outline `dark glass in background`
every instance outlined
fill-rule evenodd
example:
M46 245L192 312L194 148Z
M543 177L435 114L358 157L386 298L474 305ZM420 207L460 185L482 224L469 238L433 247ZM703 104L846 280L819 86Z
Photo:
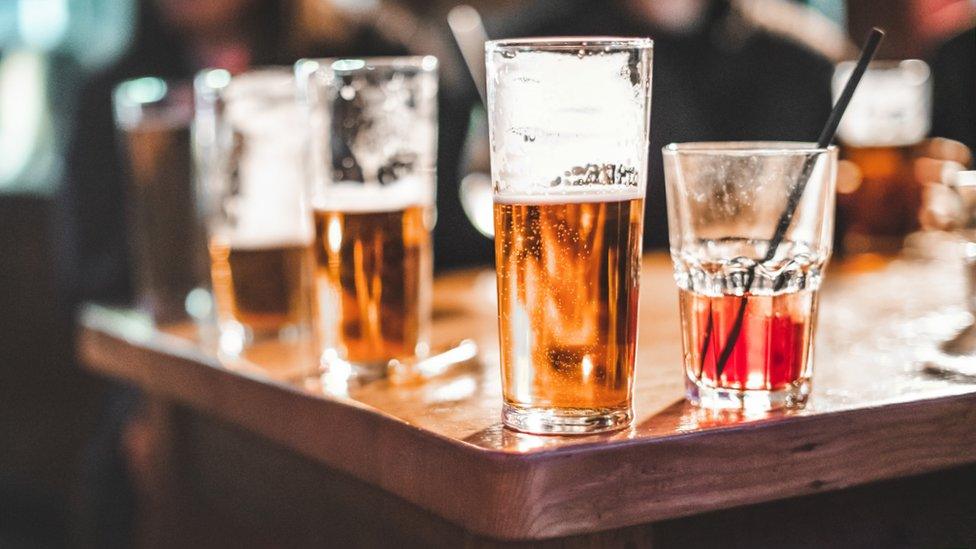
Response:
M145 77L124 82L116 88L113 99L121 152L127 170L126 213L136 305L158 323L171 323L195 317L201 320L209 314L209 279L204 232L198 215L194 191L190 142L190 125L193 115L193 88L186 82L167 82L159 78Z

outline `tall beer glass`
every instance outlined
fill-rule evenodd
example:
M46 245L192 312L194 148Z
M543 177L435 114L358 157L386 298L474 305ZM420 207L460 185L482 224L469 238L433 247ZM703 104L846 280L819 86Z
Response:
M838 129L842 158L853 162L860 170L863 179L856 188L838 187L838 230L844 252L898 252L907 233L918 228L918 214L921 203L921 187L914 177L913 164L919 144L929 132L931 116L931 84L929 67L921 60L873 62L865 73ZM838 97L854 66L853 61L837 65L833 81L834 97Z
M263 366L279 377L298 377L310 373L317 365L317 343L315 329L313 230L307 202L306 135L303 113L297 99L293 76L289 67L257 70L233 77L223 70L206 70L196 78L197 108L194 133L199 175L198 182L207 220L212 277L220 330L220 350L228 356L246 358Z
M426 356L429 350L432 279L432 252L431 233L434 221L436 138L437 59L429 57L302 60L295 67L306 102L311 129L311 164L318 294L324 351L321 359L325 368L350 367L362 377L384 377L389 361Z
M632 419L632 395L635 361L639 280L648 143L652 41L645 38L548 38L495 41L487 43L488 101L494 214L504 425L520 431L544 434L589 433L625 427Z
M162 324L186 320L190 315L204 320L209 312L207 261L204 232L197 215L191 168L190 124L193 118L193 90L190 82L174 82L152 77L124 81L116 87L113 96L115 118L128 170L127 203L127 223L129 230L129 246L133 261L137 305L157 322Z

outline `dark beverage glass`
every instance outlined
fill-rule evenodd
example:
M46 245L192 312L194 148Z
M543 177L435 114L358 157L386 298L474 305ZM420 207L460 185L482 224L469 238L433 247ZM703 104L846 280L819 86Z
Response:
M130 253L133 259L136 304L157 323L166 324L189 319L206 320L210 308L209 287L204 230L198 215L193 182L190 130L193 113L193 91L190 83L166 81L158 78L146 77L123 82L115 88L113 99L116 125L119 134L129 182L126 193Z

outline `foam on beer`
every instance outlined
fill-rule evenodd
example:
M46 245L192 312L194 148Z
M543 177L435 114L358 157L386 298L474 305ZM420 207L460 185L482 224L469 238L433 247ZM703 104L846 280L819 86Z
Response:
M408 177L389 184L342 182L332 184L317 193L313 201L314 209L324 211L339 211L347 213L369 213L399 211L414 206L432 206L433 190L431 181L426 182L421 177Z
M632 56L627 52L604 52L583 57L574 52L526 51L511 57L495 55L489 57L491 79L489 86L494 103L489 115L491 119L492 180L503 183L503 191L530 194L549 191L550 182L574 167L597 166L645 166L648 152L646 110L648 87L633 78ZM553 199L532 196L533 201Z
M494 203L517 205L547 205L604 202L619 202L645 198L644 190L640 186L626 185L593 185L565 190L554 189L552 192L542 193L507 192L494 194Z
M931 108L931 87L929 81L929 67L919 60L907 60L898 64L897 68L879 69L869 68L863 77L839 125L838 136L844 144L857 147L875 147L912 145L924 139L930 130ZM853 63L843 63L835 73L833 83L835 97L839 95L853 68Z
M228 236L229 243L236 248L258 248L285 245L297 245L311 243L314 237L314 229L309 219L303 214L305 175L300 151L290 154L274 149L262 151L259 147L242 157L240 167L240 178L241 194L229 206L237 222Z
M261 71L235 77L225 93L225 115L228 123L240 140L237 172L239 192L224 202L232 222L220 231L220 239L237 250L311 244L314 238L314 228L304 212L304 189L307 179L304 154L305 125L301 108L294 99L291 76L286 73Z

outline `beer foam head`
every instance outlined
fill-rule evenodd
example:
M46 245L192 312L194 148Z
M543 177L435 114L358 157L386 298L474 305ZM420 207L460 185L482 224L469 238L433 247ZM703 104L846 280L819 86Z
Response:
M276 234L268 232L242 234L231 232L218 232L215 237L230 247L237 250L258 250L272 248L304 246L312 245L314 241L314 228L312 228L303 236L297 233L281 234Z
M501 204L540 205L570 204L577 203L610 202L617 202L644 198L644 190L633 186L617 186L610 188L595 189L594 187L571 189L562 192L542 193L495 193L494 202Z
M929 66L920 60L908 60L897 63L883 62L872 64L862 78L852 98L838 129L838 136L843 143L853 146L899 146L915 144L923 139L929 132L931 115L931 86ZM853 69L853 63L841 63L834 72L833 89L835 99L839 96Z
M225 201L229 221L221 231L225 240L235 247L252 248L283 244L306 244L312 242L314 230L306 208L306 202L300 186L285 184L278 186L269 184L268 180L250 178L241 180L242 188L239 194ZM290 178L286 176L281 181L286 184Z
M235 131L250 139L256 139L266 142L268 146L293 146L303 138L305 121L302 110L296 98L294 78L288 70L265 69L242 74L234 77L222 93L225 119Z
M338 211L353 213L381 212L402 210L412 206L433 206L433 191L432 182L420 177L403 178L390 184L367 184L356 182L342 182L329 185L317 193L313 201L314 208L319 210Z
M650 81L650 52L645 55L611 49L590 54L574 51L494 51L488 50L489 103L493 185L497 193L533 193L554 187L586 184L590 180L579 177L581 172L595 169L617 177L623 177L643 190L646 178Z
M251 72L234 77L223 93L225 120L236 136L236 151L229 151L228 159L236 163L237 192L224 202L230 220L224 236L232 246L249 248L285 244L302 244L312 241L312 226L305 213L307 176L304 154L307 133L301 107L295 97L293 76L286 70L267 69Z

